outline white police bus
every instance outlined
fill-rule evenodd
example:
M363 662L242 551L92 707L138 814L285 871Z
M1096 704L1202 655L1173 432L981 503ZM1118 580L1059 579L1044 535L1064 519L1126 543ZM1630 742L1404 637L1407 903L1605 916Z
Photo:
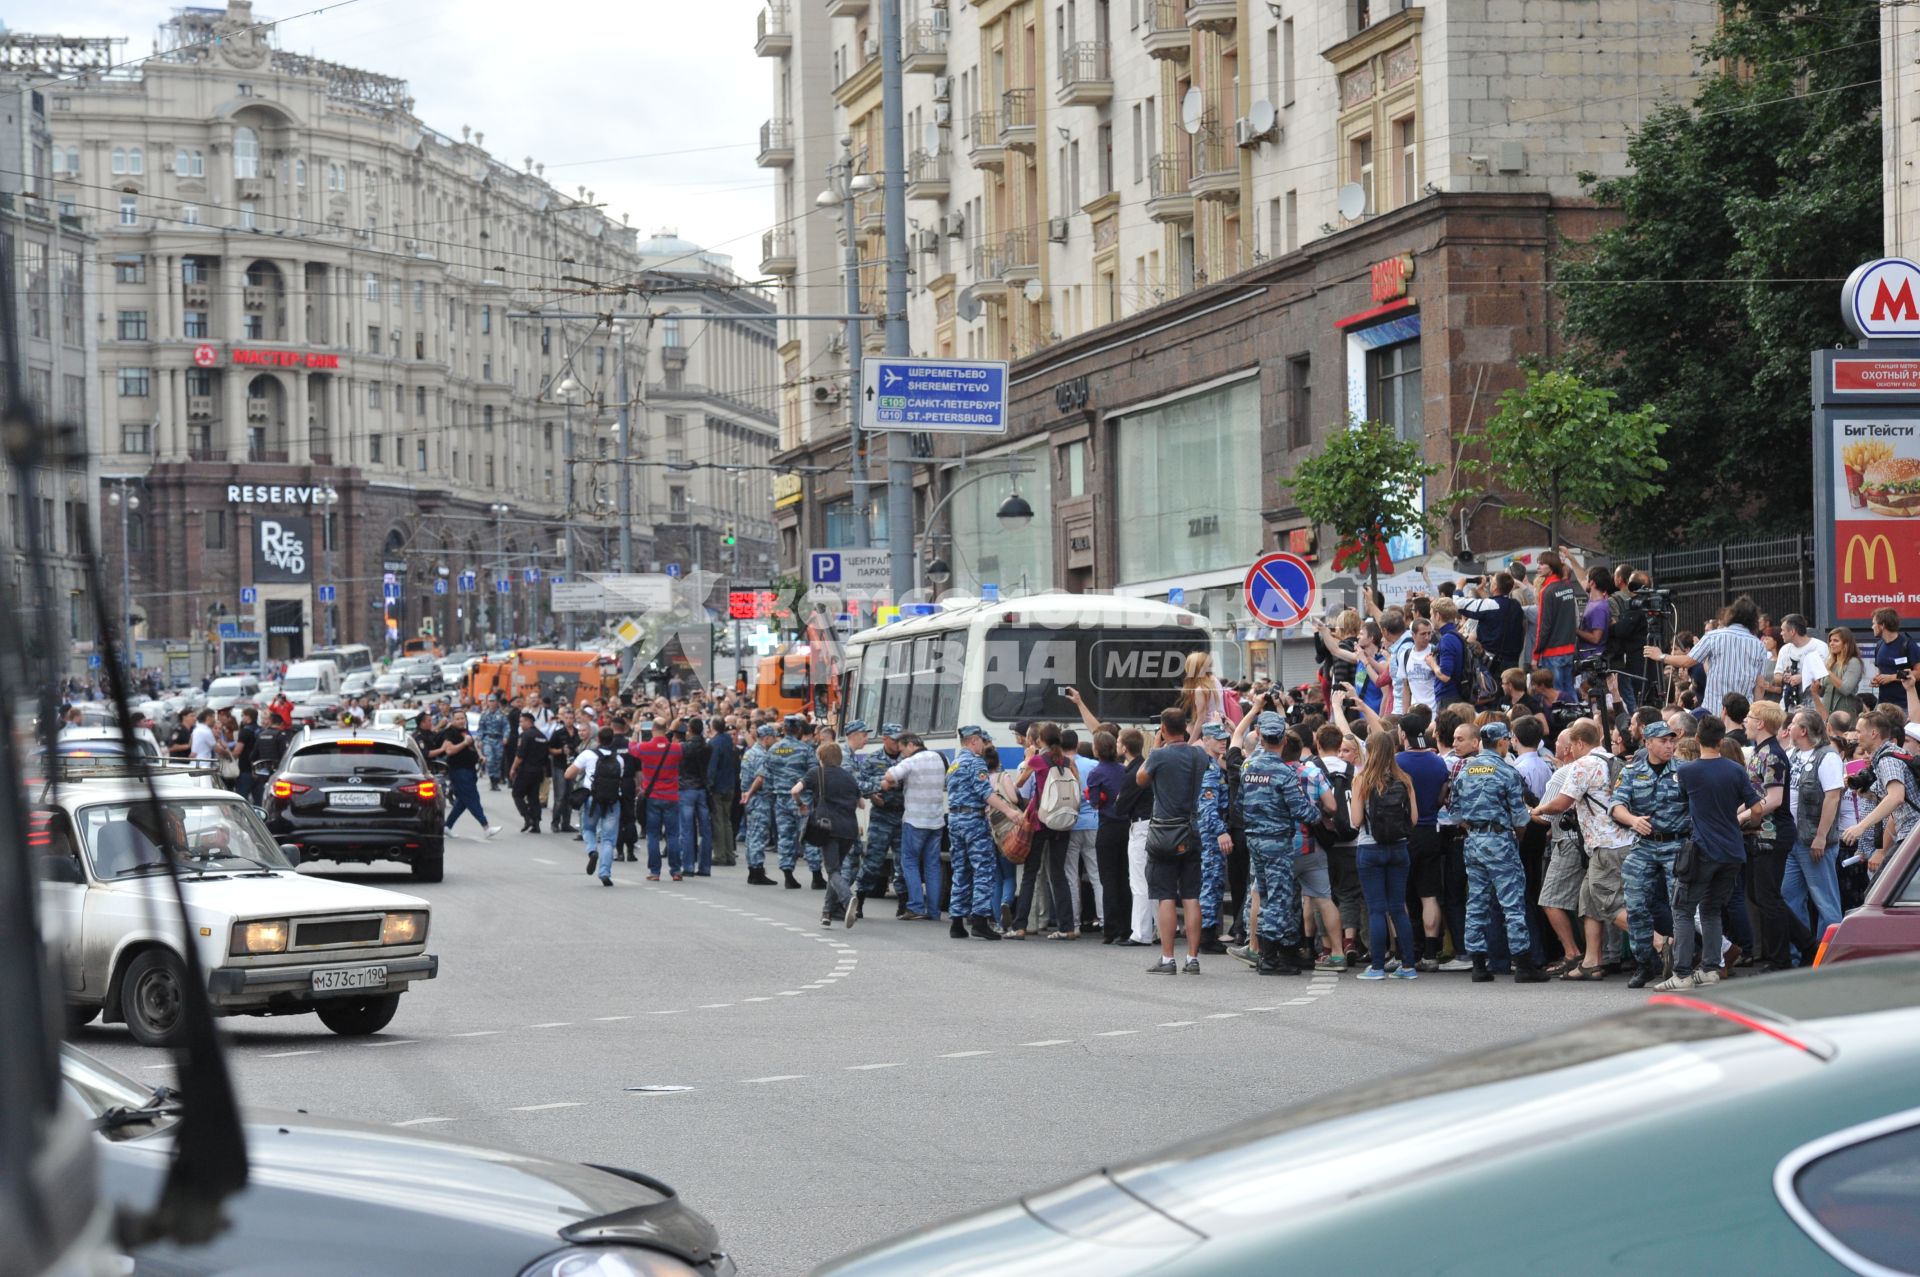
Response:
M975 723L988 727L1002 752L1011 755L1009 724L1027 719L1079 726L1080 712L1063 692L1073 686L1099 720L1143 726L1176 702L1188 654L1212 649L1204 617L1180 607L1151 600L1100 595L1053 593L1006 600L950 600L888 625L859 632L846 641L839 674L842 721L864 719L877 734L882 723L895 722L923 737L929 747L950 754L958 745L958 727Z

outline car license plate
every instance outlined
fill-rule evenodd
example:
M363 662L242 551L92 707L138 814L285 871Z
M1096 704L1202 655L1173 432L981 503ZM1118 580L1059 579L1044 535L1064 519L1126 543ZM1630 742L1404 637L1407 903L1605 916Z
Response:
M330 805L342 807L371 808L381 806L383 795L376 791L348 790L350 791L331 791L329 797Z
M387 969L384 965L314 971L312 978L312 989L316 992L329 992L349 990L385 988L387 981Z

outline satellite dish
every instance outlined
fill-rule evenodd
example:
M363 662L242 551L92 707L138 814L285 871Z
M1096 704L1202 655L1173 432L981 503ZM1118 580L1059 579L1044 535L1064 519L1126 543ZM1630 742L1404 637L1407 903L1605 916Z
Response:
M969 323L975 321L981 313L981 305L970 286L961 292L956 302L956 312L962 320Z
M1272 132L1276 124L1277 118L1275 107L1270 101L1263 98L1254 101L1251 105L1248 118L1256 135L1264 137Z
M1045 287L1037 278L1026 281L1023 291L1026 300L1032 303L1038 303L1045 294Z
M1352 221L1362 217L1367 211L1367 201L1365 188L1357 182L1351 182L1342 186L1337 193L1337 207L1340 215L1344 220Z
M1205 113L1205 97L1198 88L1190 88L1182 99L1181 116L1184 129L1189 135L1197 135L1201 130Z

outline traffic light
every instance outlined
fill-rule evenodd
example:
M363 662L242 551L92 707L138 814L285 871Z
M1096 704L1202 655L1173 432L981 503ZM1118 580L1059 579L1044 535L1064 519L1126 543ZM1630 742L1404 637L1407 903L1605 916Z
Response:
M735 546L737 543L734 526L728 524L723 541L724 545L730 547Z

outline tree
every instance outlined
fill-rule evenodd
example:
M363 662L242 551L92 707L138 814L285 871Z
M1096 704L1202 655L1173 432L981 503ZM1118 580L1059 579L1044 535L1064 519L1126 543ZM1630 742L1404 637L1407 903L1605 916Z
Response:
M1669 469L1664 492L1617 504L1605 526L1612 540L1632 549L1802 525L1810 516L1808 351L1843 341L1836 291L1854 266L1879 254L1882 236L1879 5L1869 0L1753 0L1723 8L1724 26L1699 52L1704 64L1719 64L1690 103L1672 103L1652 111L1627 149L1632 172L1604 183L1583 175L1598 202L1620 207L1625 219L1559 267L1565 327L1581 369L1631 407L1651 406L1670 427L1658 444Z
M1649 404L1629 413L1614 410L1615 392L1597 387L1572 372L1526 366L1526 384L1503 393L1479 436L1486 457L1463 460L1460 469L1540 504L1508 504L1509 516L1545 522L1549 545L1560 546L1566 516L1594 521L1616 510L1646 505L1664 490L1655 477L1669 468L1658 452L1659 442L1668 429Z
M1298 509L1315 524L1329 527L1343 544L1358 544L1365 556L1370 587L1377 587L1378 559L1391 538L1418 532L1432 538L1435 531L1422 502L1423 482L1440 468L1426 463L1421 442L1400 439L1392 426L1378 421L1350 422L1348 428L1333 431L1319 452L1300 464L1291 479L1283 478L1280 484L1291 489Z

